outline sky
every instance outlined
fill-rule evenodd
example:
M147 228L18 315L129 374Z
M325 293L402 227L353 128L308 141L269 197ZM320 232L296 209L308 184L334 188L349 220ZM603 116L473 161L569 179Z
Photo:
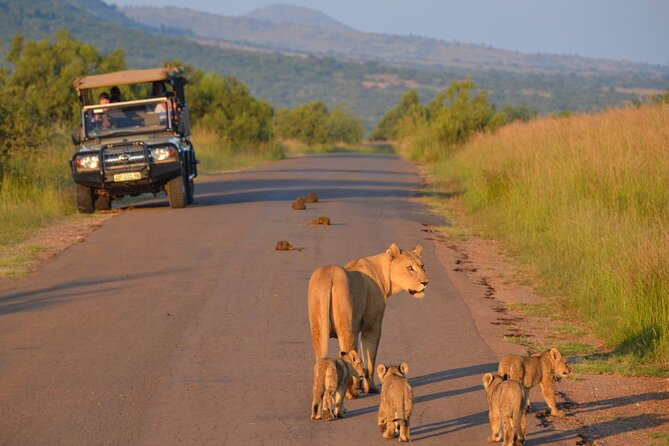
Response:
M644 63L669 65L669 0L242 0L105 0L109 4L144 6L177 6L224 15L242 15L254 9L276 3L281 3L307 7L318 10L346 25L362 31L406 35L416 35L466 43L484 44L499 48L531 53L550 53L625 60Z

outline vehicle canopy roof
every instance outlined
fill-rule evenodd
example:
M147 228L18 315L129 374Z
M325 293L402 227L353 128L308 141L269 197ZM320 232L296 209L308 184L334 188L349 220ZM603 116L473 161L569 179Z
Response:
M78 92L89 89L118 85L166 81L170 81L176 78L181 78L183 69L172 66L167 66L162 68L157 68L137 70L128 70L96 75L82 76L74 80L73 85Z

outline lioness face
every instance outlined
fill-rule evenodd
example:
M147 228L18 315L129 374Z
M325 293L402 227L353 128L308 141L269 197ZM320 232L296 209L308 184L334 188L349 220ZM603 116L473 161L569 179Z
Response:
M418 245L414 250L408 251L400 251L394 243L387 252L390 257L392 288L406 290L413 296L417 298L422 298L429 280L424 270L424 265L421 258L422 248Z

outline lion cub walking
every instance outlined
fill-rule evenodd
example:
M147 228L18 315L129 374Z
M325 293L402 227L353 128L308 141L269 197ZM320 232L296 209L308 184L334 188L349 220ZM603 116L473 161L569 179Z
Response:
M413 390L406 377L408 370L408 364L404 362L397 366L387 366L380 364L377 368L377 373L382 385L378 417L378 426L384 438L388 439L397 436L399 430L399 438L401 442L406 442L410 441L410 437L409 426L413 403Z
M553 387L553 376L565 377L570 373L570 369L565 359L556 348L551 348L550 350L540 354L535 354L528 357L523 357L516 355L510 355L503 358L500 362L498 368L498 374L503 377L520 382L527 390L528 396L530 388L540 384L544 398L551 411L554 416L559 417L564 416L564 412L557 409ZM528 399L528 411L529 409L529 397Z
M519 382L505 379L497 374L486 373L482 379L487 398L490 424L492 432L488 438L488 442L497 442L502 440L499 428L503 428L503 446L515 446L524 444L526 432L526 420L527 392Z
M343 403L344 396L348 390L353 391L353 378L360 379L364 374L362 360L354 349L347 352L341 352L340 357L336 360L329 358L319 358L314 365L314 376L311 418L315 420L322 419L328 421L336 417L343 417L345 410Z

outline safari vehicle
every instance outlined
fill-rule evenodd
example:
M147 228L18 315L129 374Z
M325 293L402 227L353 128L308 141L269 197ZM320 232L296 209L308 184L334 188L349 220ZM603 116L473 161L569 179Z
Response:
M182 208L193 202L194 188L193 180L197 175L197 163L190 135L188 111L184 94L184 79L182 69L170 66L163 68L121 71L105 74L78 77L73 83L79 97L81 109L81 124L78 132L71 135L77 150L70 162L73 179L76 184L76 198L78 210L85 213L111 209L112 200L131 195L166 192L171 208ZM101 91L125 85L126 91L153 91L149 98L125 101L119 98L114 102L102 104L97 102Z

